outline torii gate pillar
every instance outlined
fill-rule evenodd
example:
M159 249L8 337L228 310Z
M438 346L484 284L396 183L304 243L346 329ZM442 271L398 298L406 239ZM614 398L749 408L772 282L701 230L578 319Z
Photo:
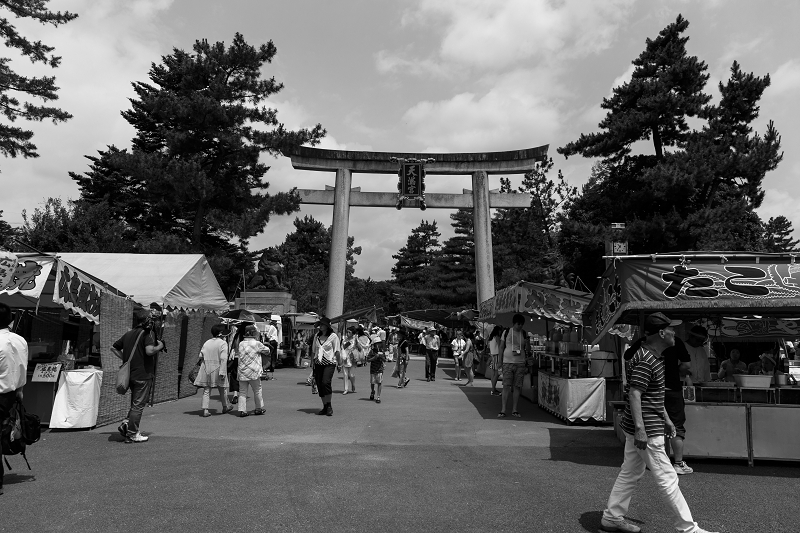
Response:
M330 260L326 312L326 316L333 317L341 315L343 311L344 295L344 288L346 273L347 246L349 230L350 197L352 181L352 173L350 169L340 167L336 171L334 199L331 249L329 255Z
M493 260L489 195L489 179L486 171L477 171L472 173L473 215L473 223L477 290L478 304L493 297L495 293L493 265Z

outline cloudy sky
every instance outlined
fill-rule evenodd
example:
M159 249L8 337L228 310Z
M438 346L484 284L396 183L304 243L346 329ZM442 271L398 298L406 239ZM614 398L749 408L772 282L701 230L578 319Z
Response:
M40 158L0 160L0 180L4 186L0 204L5 220L19 226L23 209L33 210L49 196L76 198L79 193L66 172L87 170L85 156L112 144L129 148L133 130L119 115L128 107L132 81L145 81L150 64L175 48L189 49L196 39L229 42L238 30L252 45L272 40L279 52L264 74L282 81L286 88L271 101L281 121L293 129L320 123L329 131L322 148L409 152L475 152L520 149L548 144L557 168L575 185L585 183L592 161L561 157L554 149L595 128L604 115L598 104L613 88L630 76L631 62L657 33L681 13L690 21L688 50L708 63L711 79L707 91L717 97L716 83L727 78L731 62L738 59L744 71L773 77L763 99L756 129L762 133L771 118L782 135L785 159L765 180L766 199L759 213L765 218L784 214L800 229L800 150L800 73L799 3L774 0L639 1L631 0L552 1L536 0L301 0L286 1L240 0L51 0L51 8L76 12L80 18L57 29L17 22L26 33L56 47L64 62L56 73L63 108L75 115L66 125L34 124ZM359 277L390 278L393 258L413 227L435 217L445 238L452 234L448 210L352 209L349 232L363 249L355 272ZM269 159L271 191L332 186L334 175L293 170L287 158ZM252 249L280 243L292 228L293 216L273 218L263 234L251 240ZM428 192L457 192L470 187L470 177L431 176L427 181ZM395 177L357 174L353 183L366 191L396 191ZM327 206L306 206L301 210L330 225L333 211ZM30 65L12 55L16 69L32 73Z

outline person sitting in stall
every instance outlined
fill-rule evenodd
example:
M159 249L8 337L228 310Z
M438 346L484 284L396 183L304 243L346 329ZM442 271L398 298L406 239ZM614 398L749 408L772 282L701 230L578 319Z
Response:
M748 369L744 362L740 361L740 352L737 348L730 351L730 358L721 363L717 374L719 380L723 381L733 382L734 380L733 376L736 374L747 374Z
M748 375L773 375L776 365L776 363L773 354L767 350L759 356L759 360L748 365Z

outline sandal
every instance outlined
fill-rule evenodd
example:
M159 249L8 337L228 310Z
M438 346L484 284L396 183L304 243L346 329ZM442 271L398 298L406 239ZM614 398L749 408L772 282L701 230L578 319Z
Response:
M501 413L498 414L497 418L499 419L506 418L507 415L506 414L501 412Z
M521 414L518 412L513 410L512 415L513 416L517 418L521 418Z
M255 415L264 415L266 412L266 410L262 408L263 409L255 409L253 413Z

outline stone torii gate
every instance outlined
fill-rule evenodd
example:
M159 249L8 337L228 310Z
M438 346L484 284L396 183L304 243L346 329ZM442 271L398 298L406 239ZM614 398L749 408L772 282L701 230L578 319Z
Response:
M326 316L333 317L341 315L343 311L347 243L349 231L349 214L351 206L368 207L397 207L398 192L361 192L360 188L352 188L352 173L387 174L398 174L399 161L411 159L427 161L425 168L426 175L472 175L472 190L463 189L463 194L425 193L425 207L450 209L473 208L475 256L478 304L494 296L494 282L490 208L526 208L530 206L529 195L500 193L489 190L488 175L493 174L521 174L533 170L538 162L546 161L549 144L540 147L503 152L432 154L347 151L300 147L284 152L292 161L293 168L300 170L335 172L335 187L324 190L297 189L303 204L333 205L332 244L330 259ZM403 207L419 207L417 200L403 200Z

